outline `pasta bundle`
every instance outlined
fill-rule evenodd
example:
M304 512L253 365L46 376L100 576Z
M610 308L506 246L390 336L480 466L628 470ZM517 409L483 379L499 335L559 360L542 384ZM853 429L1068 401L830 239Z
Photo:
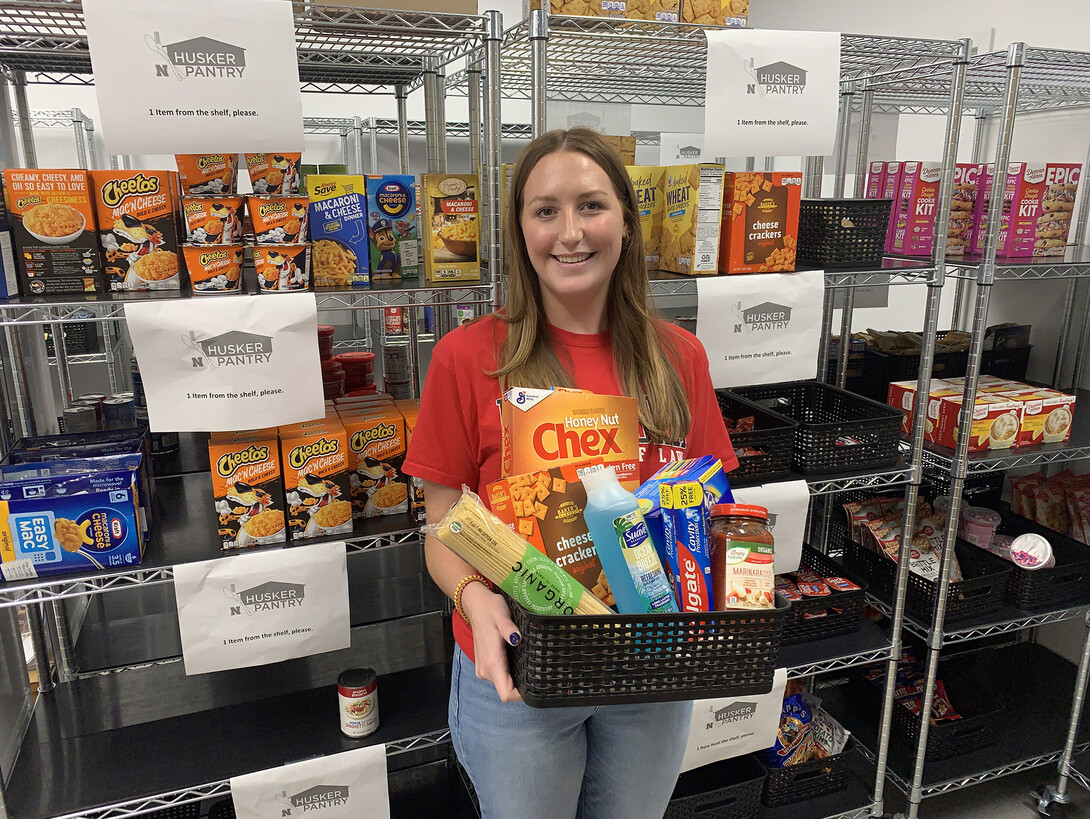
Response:
M439 523L425 526L422 531L438 538L445 545L473 566L527 610L536 614L561 615L610 615L614 613L576 580L533 546L522 539L487 509L478 496L465 487L462 496Z

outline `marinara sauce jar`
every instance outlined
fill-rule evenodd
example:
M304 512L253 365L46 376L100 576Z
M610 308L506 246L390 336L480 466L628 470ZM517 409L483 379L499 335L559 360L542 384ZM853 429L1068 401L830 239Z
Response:
M718 504L712 506L710 511L709 532L711 552L714 607L716 611L723 611L727 608L728 596L731 592L732 582L747 573L746 563L765 563L764 554L771 556L774 545L773 533L768 529L768 512L765 507L742 504ZM731 549L743 545L747 554L762 555L754 561L747 559L737 560ZM764 585L748 583L744 585Z

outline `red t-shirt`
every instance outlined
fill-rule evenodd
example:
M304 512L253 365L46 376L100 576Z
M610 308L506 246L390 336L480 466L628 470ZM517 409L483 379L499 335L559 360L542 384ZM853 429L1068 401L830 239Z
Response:
M488 317L450 332L435 346L423 390L419 414L403 468L405 473L452 488L467 485L485 499L487 486L501 477L500 389L498 379L484 373L497 369L497 357L506 336L507 324L498 318ZM718 456L727 472L738 465L713 389L706 352L693 334L663 321L658 330L673 339L677 359L673 362L679 372L692 415L691 429L680 447L650 443L640 430L640 481L648 480L661 466L673 460L708 455ZM552 344L574 387L608 395L624 394L615 369L609 333L577 334L550 326ZM455 613L454 634L459 645L472 660L472 639L469 626Z

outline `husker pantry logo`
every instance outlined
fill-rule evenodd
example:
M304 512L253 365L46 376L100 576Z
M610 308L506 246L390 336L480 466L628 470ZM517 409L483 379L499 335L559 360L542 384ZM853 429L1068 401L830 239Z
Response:
M345 785L322 785L312 787L289 796L286 790L276 796L284 806L281 812L281 817L287 817L346 805L350 797L350 787Z
M756 702L735 702L718 709L711 705L707 705L707 721L706 729L711 729L718 725L728 724L747 719L756 712L757 706Z
M196 37L169 44L161 43L159 31L144 37L150 49L165 59L167 63L155 64L156 77L168 77L172 74L180 81L190 78L212 78L216 79L235 78L241 79L246 66L245 48L205 36Z
M302 607L305 597L305 584L292 583L277 581L268 581L238 592L234 583L224 588L224 594L227 599L241 605L231 607L229 612L232 616L244 613L250 615L260 612Z
M245 366L270 363L273 355L272 337L241 331L234 330L205 339L198 339L193 331L182 337L183 344L190 350L199 354L191 357L191 364L194 369L216 369L220 367Z
M764 302L748 308L743 308L740 301L734 305L733 310L740 323L734 324L734 333L750 333L758 331L777 330L786 329L791 321L792 308L770 302Z
M760 96L773 95L803 95L807 84L807 71L784 61L778 61L759 67L755 67L753 58L744 61L744 69L756 82L747 84L747 94L756 94Z

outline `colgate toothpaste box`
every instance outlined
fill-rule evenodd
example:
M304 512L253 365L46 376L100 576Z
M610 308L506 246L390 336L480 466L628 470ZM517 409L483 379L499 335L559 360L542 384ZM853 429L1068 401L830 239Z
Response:
M893 205L894 219L892 235L887 237L887 252L897 254L913 256L930 256L933 250L935 217L938 198L938 189L941 176L941 162L904 162L902 170L899 189Z
M1062 256L1065 252L1081 169L1080 164L1046 163L1013 163L1008 173L1009 180L1016 165L1020 171L1013 180L1010 203L1009 227L999 246L998 255L1019 257L1034 256Z
M946 255L963 255L971 244L975 230L974 213L984 170L984 165L980 163L957 163L955 167L954 188L952 195L950 216L947 230L946 247Z
M704 487L699 481L664 482L659 488L664 528L666 558L681 612L708 611L712 608L713 593L710 543L708 535Z
M553 468L595 457L601 458L605 465L614 467L621 485L632 492L639 486L638 399L621 396L607 396L574 389L534 389L514 387L505 393L501 402L502 472L504 477Z

